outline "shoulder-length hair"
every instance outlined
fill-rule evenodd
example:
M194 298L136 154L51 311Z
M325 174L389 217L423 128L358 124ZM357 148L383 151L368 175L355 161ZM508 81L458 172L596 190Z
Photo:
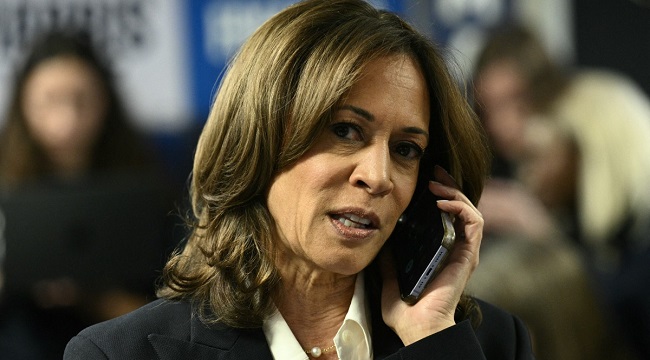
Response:
M394 14L376 9L363 0L344 0L328 1L312 0L298 3L277 14L266 22L247 40L229 66L199 140L194 163L191 195L195 224L184 249L171 258L164 270L165 287L160 289L159 296L175 299L185 298L194 301L202 315L211 312L210 318L237 327L257 327L274 310L271 295L280 280L274 265L274 223L266 204L266 195L274 176L302 156L329 122L333 108L359 78L366 64L378 58L395 54L405 54L417 60L427 79L431 99L430 144L432 161L448 169L471 200L477 203L488 171L488 152L484 135L470 107L448 71L441 53L431 42Z
M13 89L13 94L10 99L4 126L0 134L0 184L15 185L49 175L53 169L43 149L29 133L25 117L23 96L25 84L36 68L47 61L60 58L73 58L81 61L94 71L99 79L97 86L101 87L107 99L107 108L102 132L99 136L93 149L91 171L102 170L136 168L148 163L151 155L146 150L140 137L132 126L116 90L111 70L106 60L96 50L85 32L71 30L57 30L43 34L35 40L16 74Z
M576 201L579 226L583 239L587 245L596 250L611 251L616 237L625 225L632 235L636 231L645 231L647 222L650 218L650 100L641 88L629 78L619 73L592 69L576 73L569 88L562 94L550 113L550 117L556 121L564 135L575 142L579 158ZM642 243L628 245L642 248L650 244L648 236L637 236Z

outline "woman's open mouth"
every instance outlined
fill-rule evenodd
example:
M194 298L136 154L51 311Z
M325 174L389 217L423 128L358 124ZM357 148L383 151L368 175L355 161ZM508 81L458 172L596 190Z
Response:
M342 212L340 213L333 213L329 214L331 222L336 230L342 235L349 238L365 238L369 236L378 229L377 222L379 221L373 220L372 216L364 216L358 213L346 212Z
M341 222L344 226L356 228L360 228L365 229L371 227L372 221L368 219L352 214L346 213L347 214L333 215L333 218Z

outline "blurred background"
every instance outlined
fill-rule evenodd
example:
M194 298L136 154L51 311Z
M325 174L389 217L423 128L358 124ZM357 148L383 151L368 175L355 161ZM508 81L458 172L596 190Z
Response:
M158 0L152 1L130 0L56 0L50 1L28 0L1 0L0 8L0 79L6 84L22 53L35 35L51 27L74 26L88 29L97 43L109 53L115 65L121 86L140 125L151 132L176 132L203 121L207 113L215 81L228 58L246 36L266 18L291 2L282 0L273 1L233 0ZM372 1L379 6L400 12L424 31L443 44L452 46L459 51L455 54L466 70L470 69L488 29L504 21L521 20L538 32L554 57L564 63L605 66L622 70L637 79L646 90L650 89L650 71L646 65L650 56L650 45L647 39L650 9L643 5L643 0L431 0L427 1L405 0ZM5 104L11 88L4 85L0 90L0 106Z
M629 168L650 170L649 136L650 114L647 98L650 93L650 0L373 0L373 4L399 13L446 50L450 65L485 125L495 154L494 173L480 206L486 218L486 237L479 269L468 291L520 315L530 327L539 359L650 359L650 254L650 204L646 175L626 168L606 167L600 172L583 173L588 159L646 159L629 164ZM171 214L186 209L185 193L196 139L205 120L220 77L228 61L245 38L268 17L295 1L277 0L0 0L0 134L9 127L10 105L34 42L54 30L82 30L109 69L130 126L138 133L155 161L159 182L154 187L163 189L165 219L142 219L161 227L152 240L160 242L152 267L158 266L182 237L182 220ZM11 317L7 315L69 307L69 303L19 307L4 294L0 315L0 351L13 347L16 359L59 358L67 333L59 343L37 351L21 351L52 330L40 326L30 329L31 316ZM127 302L133 306L86 317L70 326L70 334L89 323L118 315L152 298L153 281L141 299ZM614 114L604 119L577 109L618 102L609 90L621 84L621 99L632 99L634 110L606 107L597 114ZM603 80L604 96L582 91L602 74L611 75L616 80ZM617 139L611 148L596 154L585 143L605 144L608 138ZM602 180L595 191L585 178L605 178L612 173L618 174L609 182ZM550 200L546 189L565 189L559 180L569 180L566 191ZM556 180L542 177L552 173L544 160L559 168ZM79 293L78 284L61 283L59 278L55 285ZM48 312L44 321L59 321L68 315ZM621 117L640 119L633 125L618 125ZM628 183L624 178L635 178L617 192L609 191L617 184ZM0 194L11 192L2 179L0 168ZM603 211L592 216L593 208L608 208L617 215ZM0 215L0 233L10 225ZM585 141L577 134L590 132L595 134ZM103 297L102 307L116 297ZM120 173L119 181L111 179L111 184L126 182ZM629 132L612 136L620 128ZM160 271L150 271L152 280ZM30 190L21 186L17 194Z
M96 43L109 53L126 100L141 127L152 133L177 133L202 122L207 114L216 81L228 58L246 36L268 17L293 1L213 0L158 0L152 1L130 0L1 0L0 5L0 82L7 84L21 56L35 35L49 28L74 26L88 29ZM650 44L647 39L650 9L640 0L420 0L372 1L379 6L400 12L421 29L442 44L456 48L454 55L468 75L488 29L505 21L520 21L532 27L540 36L554 58L565 64L606 66L621 70L635 78L646 90L650 90L650 69L646 65L650 56ZM0 87L0 109L6 104L11 87Z

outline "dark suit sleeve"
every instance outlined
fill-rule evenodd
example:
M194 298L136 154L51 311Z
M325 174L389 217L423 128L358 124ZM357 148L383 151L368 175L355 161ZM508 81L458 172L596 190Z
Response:
M516 339L517 339L515 343L517 345L516 352L516 359L534 359L535 357L533 353L531 340L530 335L527 328L522 321L518 318L514 316Z
M385 358L387 360L430 359L434 358L439 359L486 360L481 347L468 320L463 322L420 340L408 346L401 348L394 354Z
M483 318L482 322L476 330L476 335L480 342L487 359L510 359L525 360L534 359L531 341L527 328L519 318L496 307L490 304L477 299L477 302L480 306Z
M479 360L530 360L534 359L531 343L527 329L519 318L484 302L478 300L483 316L483 320L480 326L474 331L468 319L453 326L400 349L396 352L384 358L394 360L438 359Z
M106 355L95 343L88 339L82 336L77 335L70 340L65 349L63 360L80 360L85 359L90 360L109 359Z

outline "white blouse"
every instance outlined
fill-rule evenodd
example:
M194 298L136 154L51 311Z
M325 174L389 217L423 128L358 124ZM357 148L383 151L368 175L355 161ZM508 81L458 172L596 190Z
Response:
M365 296L363 272L356 277L355 289L350 306L342 324L333 340L339 359L344 360L372 360L372 345L369 327L369 312ZM274 315L263 323L263 330L274 359L291 360L306 360L310 358L297 340L280 312L276 311Z

